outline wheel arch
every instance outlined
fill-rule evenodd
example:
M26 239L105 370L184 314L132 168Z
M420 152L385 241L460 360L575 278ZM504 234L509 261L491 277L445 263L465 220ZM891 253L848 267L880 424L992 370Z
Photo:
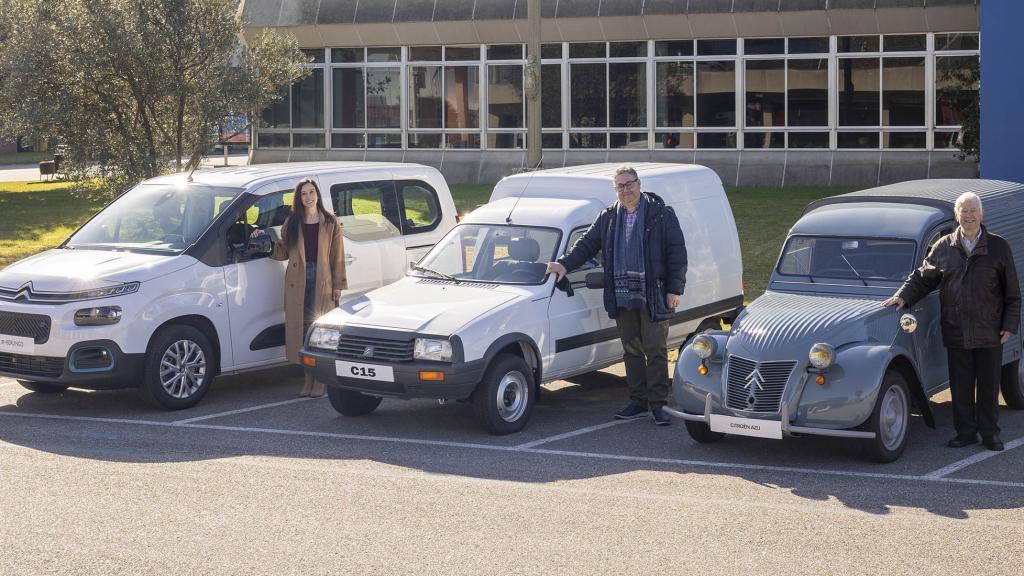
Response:
M936 427L933 413L932 413L928 397L924 390L916 369L910 359L906 356L901 354L897 354L890 360L887 370L894 370L901 374L907 384L915 404L921 412L922 416L929 427L934 429Z
M180 316L167 320L158 326L153 332L147 345L147 352L155 336L161 331L171 326L188 326L197 329L207 338L212 348L214 357L212 378L218 376L221 371L221 360L222 356L220 346L220 341L216 328L210 319L204 316L192 314Z
M484 355L485 361L485 370L490 367L496 357L503 353L511 353L524 359L533 372L535 391L539 392L543 368L539 349L534 341L524 333L508 333L495 340L488 348Z

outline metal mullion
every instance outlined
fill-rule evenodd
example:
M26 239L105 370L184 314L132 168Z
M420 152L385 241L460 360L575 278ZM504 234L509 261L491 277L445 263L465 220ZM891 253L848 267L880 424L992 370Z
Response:
M646 100L646 117L648 140L648 150L653 150L655 147L655 134L654 130L656 121L654 106L655 106L654 95L656 89L655 70L654 60L653 56L654 52L654 40L647 40L647 56L645 60L646 80L645 78Z
M926 47L927 55L925 59L925 105L926 149L930 151L934 149L935 107L936 92L935 87L936 74L935 63L935 53L934 46L935 36L933 32L926 34Z
M746 61L743 55L745 51L745 43L737 40L734 70L734 126L737 132L735 149L741 151L744 149L745 112L746 96L746 80L745 76L746 68Z
M408 148L409 116L411 112L411 107L409 99L409 76L407 72L409 68L408 59L408 47L402 46L400 52L401 61L399 65L400 93L400 128L401 132L400 143L401 148L404 152Z

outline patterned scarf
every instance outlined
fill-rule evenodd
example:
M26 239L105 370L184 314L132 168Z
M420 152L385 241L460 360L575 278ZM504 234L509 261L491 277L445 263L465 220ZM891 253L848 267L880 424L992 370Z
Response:
M635 214L635 220L630 230L626 227L627 212L620 203L616 211L615 230L615 239L613 253L614 290L617 308L642 310L646 308L646 280L644 259L643 238L647 200L642 196Z

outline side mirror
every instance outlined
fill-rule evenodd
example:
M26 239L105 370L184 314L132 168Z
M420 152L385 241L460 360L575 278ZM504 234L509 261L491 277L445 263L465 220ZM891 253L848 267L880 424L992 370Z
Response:
M906 333L911 334L917 329L918 323L917 319L914 315L909 313L905 313L900 317L899 324L901 329Z
M556 282L555 287L560 290L566 293L568 297L574 297L574 291L570 282L567 276L563 276L561 279Z
M603 289L605 284L605 277L604 272L598 271L600 272L594 272L588 273L585 277L585 283L587 288L592 289Z
M269 255L272 251L273 247L273 243L271 237L267 234L261 234L257 236L249 238L246 248L244 250L243 255L250 258L252 257Z

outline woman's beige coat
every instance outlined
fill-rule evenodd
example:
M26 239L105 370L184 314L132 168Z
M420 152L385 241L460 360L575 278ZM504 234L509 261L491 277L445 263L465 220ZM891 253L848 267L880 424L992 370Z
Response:
M299 238L291 247L283 234L281 239L276 243L270 257L275 260L288 260L285 276L284 295L286 353L289 362L299 363L299 352L305 336L303 323L306 257L303 238ZM336 306L334 291L348 289L342 231L342 226L335 217L325 218L321 213L320 218L315 298L315 309L317 316L324 314ZM286 222L282 230L288 229ZM298 230L302 234L302 225Z

